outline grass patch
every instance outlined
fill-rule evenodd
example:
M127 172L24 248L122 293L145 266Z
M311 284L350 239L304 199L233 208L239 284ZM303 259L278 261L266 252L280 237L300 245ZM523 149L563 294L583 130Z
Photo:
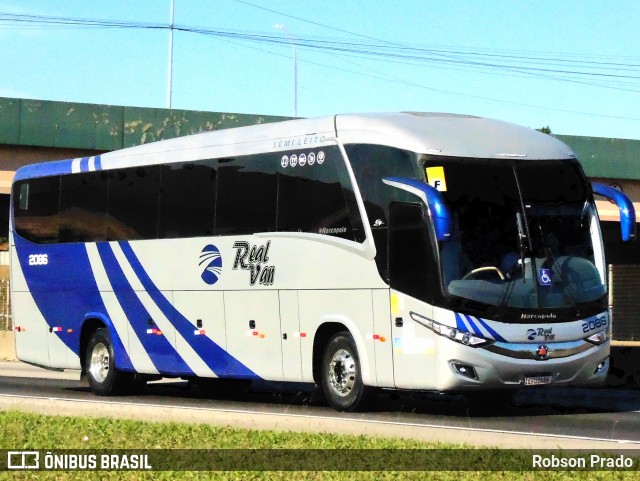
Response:
M41 415L14 411L0 411L0 449L23 450L35 449L56 451L67 449L294 449L373 449L377 450L442 449L453 449L451 456L476 456L481 463L483 454L492 455L507 453L499 450L455 451L466 446L426 443L412 440L375 438L360 436L248 430L202 424L144 422L140 421ZM87 480L207 479L242 480L248 479L317 480L323 479L336 480L368 479L380 480L429 479L448 481L463 481L481 479L498 480L519 479L535 481L543 474L546 481L565 480L625 480L637 479L637 472L547 472L543 473L516 471L481 472L463 471L431 472L349 471L348 456L344 466L345 471L269 472L232 471L224 472L129 472L125 471L75 472L27 472L0 472L0 479L25 480L29 479L60 480L74 479ZM518 461L505 454L504 466L513 466Z

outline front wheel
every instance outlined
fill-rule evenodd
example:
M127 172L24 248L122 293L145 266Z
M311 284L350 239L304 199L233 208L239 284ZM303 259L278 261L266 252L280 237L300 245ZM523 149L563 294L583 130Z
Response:
M363 408L373 395L372 388L363 385L359 356L352 335L347 332L340 332L332 337L325 350L322 362L321 386L325 397L330 406L339 411L355 411Z
M98 395L105 396L119 394L136 385L132 375L117 371L115 365L115 359L113 347L108 330L105 328L98 328L90 337L87 347L85 361L85 368L91 390Z

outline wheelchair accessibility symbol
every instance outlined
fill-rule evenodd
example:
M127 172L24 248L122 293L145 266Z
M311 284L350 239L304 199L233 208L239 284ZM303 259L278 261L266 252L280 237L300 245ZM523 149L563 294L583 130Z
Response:
M545 286L551 285L552 283L552 278L551 280L552 273L551 269L540 269L539 274L539 284Z

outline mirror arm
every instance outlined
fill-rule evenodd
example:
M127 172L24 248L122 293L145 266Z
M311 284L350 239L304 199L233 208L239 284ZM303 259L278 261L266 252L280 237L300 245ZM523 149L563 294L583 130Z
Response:
M636 216L634 207L632 201L622 192L609 186L600 183L592 182L592 189L594 194L602 196L612 201L618 206L620 213L621 236L623 241L629 241L634 239L636 235Z
M451 238L453 221L451 213L443 194L427 183L414 179L399 177L387 177L382 179L385 184L411 193L419 197L427 207L435 229L436 237L438 241L445 241Z

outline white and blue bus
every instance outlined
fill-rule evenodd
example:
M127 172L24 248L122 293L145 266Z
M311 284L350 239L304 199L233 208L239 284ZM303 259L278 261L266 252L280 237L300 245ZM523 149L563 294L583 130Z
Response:
M331 406L341 411L362 408L375 388L467 392L549 385L597 385L607 374L610 342L605 259L593 193L610 197L620 205L623 239L634 237L635 215L630 200L611 188L589 184L572 150L552 136L499 121L461 115L403 113L372 115L340 115L207 132L89 157L26 166L17 171L12 189L11 238L12 299L17 358L50 369L80 369L97 395L115 395L156 377L221 378L317 383Z

